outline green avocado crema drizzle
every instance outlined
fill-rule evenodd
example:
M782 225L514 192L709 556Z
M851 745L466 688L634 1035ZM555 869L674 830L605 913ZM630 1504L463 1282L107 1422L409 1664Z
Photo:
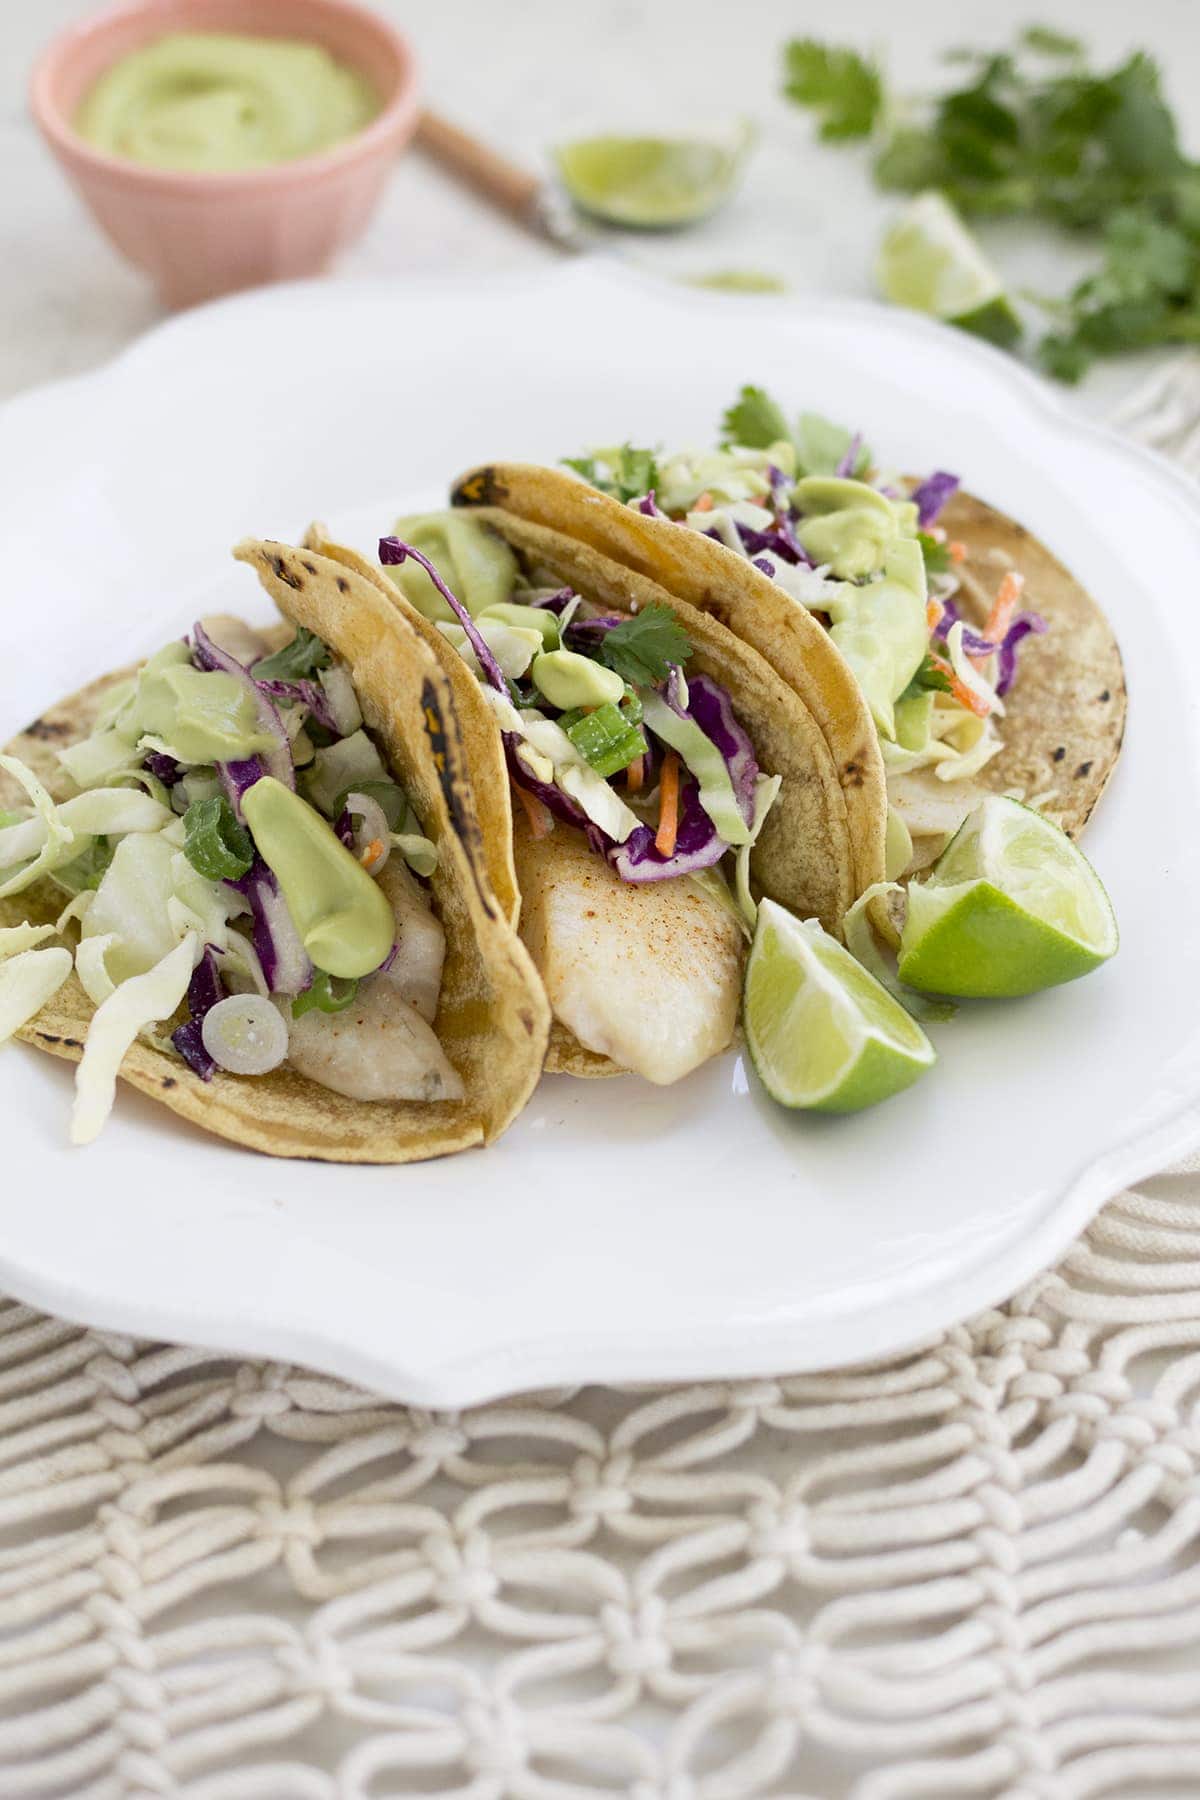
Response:
M477 520L444 510L431 513L405 516L395 521L394 534L432 561L452 591L473 617L509 602L517 577L517 560L511 547L494 531ZM402 565L389 567L388 572L414 607L432 621L452 622L455 616L424 569L412 559Z
M222 671L201 671L192 666L190 649L181 642L169 645L149 659L139 672L134 691L118 714L114 727L118 737L132 746L146 740L183 763L202 764L245 759L272 749L276 739L262 728L252 695L244 682Z
M393 910L380 887L336 836L330 825L305 801L273 777L264 776L242 795L242 810L260 855L274 874L304 946L316 967L344 980L361 978L377 970L392 949L395 928Z
M363 129L380 111L380 98L360 74L338 62L320 45L296 40L234 34L197 32L171 33L123 57L104 72L83 99L74 123L81 137L107 153L156 167L211 173L231 172L293 160L321 152Z
M540 654L533 661L531 674L534 685L551 704L564 710L618 703L624 696L625 684L621 676L598 662L570 650L558 649Z
M897 736L895 704L922 663L929 642L926 618L926 579L920 547L912 538L893 542L880 579L859 586L845 585L829 600L830 636L848 663L867 700L879 731L891 741Z
M877 573L884 565L890 546L903 536L911 536L916 528L916 508L908 502L894 502L866 483L847 477L807 476L795 484L794 494L805 515L796 528L802 545L818 564L828 565L833 575L844 580L855 580Z

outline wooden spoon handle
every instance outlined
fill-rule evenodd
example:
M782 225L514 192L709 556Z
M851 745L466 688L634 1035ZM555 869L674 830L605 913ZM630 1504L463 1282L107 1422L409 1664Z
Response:
M437 114L426 110L421 113L416 142L435 159L492 204L501 208L525 226L540 231L539 203L543 187L541 179L518 166L462 129Z

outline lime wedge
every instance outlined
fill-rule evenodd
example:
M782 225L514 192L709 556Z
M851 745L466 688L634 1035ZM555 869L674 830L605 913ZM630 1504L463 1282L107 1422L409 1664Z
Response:
M882 241L875 272L883 295L895 304L927 313L1007 348L1020 338L1021 323L1002 287L1001 279L953 207L941 194L930 190L917 196L890 226Z
M1089 862L1057 826L1014 800L993 795L981 803L965 821L924 880L909 886L907 917L901 936L898 970L902 982L920 990L964 997L1013 997L1070 981L1091 971L1117 951L1119 934L1110 900Z
M671 138L647 136L598 136L560 146L553 152L563 186L577 207L610 224L647 229L675 228L695 222L711 214L727 197L738 176L754 133L744 124L730 137Z
M912 1084L937 1058L924 1031L848 951L812 920L802 922L776 903L765 899L759 906L756 933L747 968L744 995L745 1030L753 1061L764 1086L775 1100L788 1107L837 1112L854 1112L883 1100Z

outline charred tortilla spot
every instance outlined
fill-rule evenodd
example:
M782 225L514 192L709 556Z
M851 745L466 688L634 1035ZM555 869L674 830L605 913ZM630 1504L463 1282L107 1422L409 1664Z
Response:
M303 585L302 578L298 577L288 566L284 558L277 554L270 558L270 565L277 577L294 590L300 590Z
M843 768L843 784L855 788L862 788L865 778L865 774L862 764L856 761L850 761Z
M696 603L709 616L728 628L730 627L731 611L728 605L712 590L706 587Z
M1077 779L1085 777L1089 774L1093 763L1089 760L1080 764L1075 771L1075 778Z
M58 1044L64 1042L60 1035L38 1031L36 1034L40 1042L48 1044Z
M1058 746L1052 754L1052 759L1056 764L1064 760L1066 752L1065 746Z
M1105 688L1098 697L1100 703L1106 703L1110 701L1111 697L1110 689Z
M488 506L501 505L507 497L509 491L497 477L494 467L487 466L471 473L456 485L451 494L451 503L455 506Z
M421 706L434 764L452 824L467 858L479 897L489 916L496 916L488 888L480 878L479 865L483 850L482 839L477 821L464 802L465 785L461 771L461 752L457 737L457 719L444 717L440 698L434 683L427 678L422 685Z
M175 1088L178 1084L176 1078L172 1076L166 1076L162 1078L161 1085L164 1090L169 1090Z
M302 566L311 574L315 576L318 572L316 565L307 559L302 559Z
M39 717L27 726L22 735L41 741L55 740L67 736L70 727L64 722Z
M348 593L349 589L349 583L345 577L339 575L336 579L336 584L339 591L344 594Z

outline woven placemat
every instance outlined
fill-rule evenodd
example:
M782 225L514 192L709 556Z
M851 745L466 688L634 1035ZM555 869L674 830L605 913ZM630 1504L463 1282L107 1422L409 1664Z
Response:
M1064 1259L1007 1303L887 1363L847 1372L647 1391L582 1390L431 1416L287 1366L246 1363L79 1329L13 1303L0 1307L0 1798L11 1800L376 1800L414 1794L462 1800L784 1800L931 1800L941 1794L1031 1800L1200 1792L1200 1160L1114 1200ZM1200 467L1200 358L1189 359L1126 409L1126 429Z

